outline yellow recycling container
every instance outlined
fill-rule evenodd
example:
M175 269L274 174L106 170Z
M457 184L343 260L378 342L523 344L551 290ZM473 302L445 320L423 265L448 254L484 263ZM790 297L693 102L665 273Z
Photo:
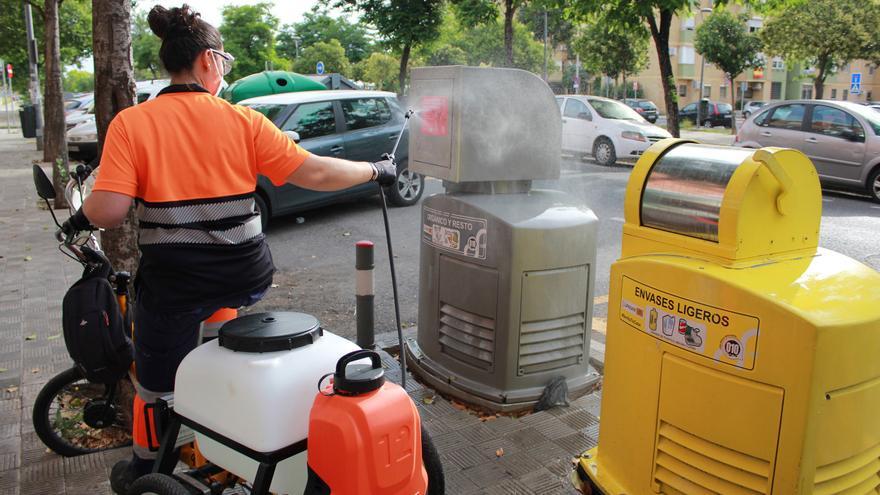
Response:
M612 265L599 446L581 455L571 478L583 490L610 494L789 494L876 493L880 488L880 274L847 256L817 247L822 203L817 172L807 157L796 150L773 148L754 150L701 145L669 138L652 146L637 163L627 187L621 258Z

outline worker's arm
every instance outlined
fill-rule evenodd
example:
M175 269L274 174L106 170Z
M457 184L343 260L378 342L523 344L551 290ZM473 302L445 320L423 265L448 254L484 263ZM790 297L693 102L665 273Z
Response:
M89 222L93 225L100 228L111 228L120 225L126 217L132 202L132 197L121 193L106 191L92 191L86 199L83 205L82 210Z
M370 181L374 178L375 170L369 162L355 162L331 157L327 157L309 154L300 166L286 178L287 182L302 188L318 191L334 191L344 189Z

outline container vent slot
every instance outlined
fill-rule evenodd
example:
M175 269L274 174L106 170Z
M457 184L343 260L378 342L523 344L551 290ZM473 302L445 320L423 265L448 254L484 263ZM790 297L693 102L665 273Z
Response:
M661 422L655 458L654 481L659 484L662 493L691 495L704 494L746 495L769 494L771 487L770 480L771 466L770 462L728 448L689 433L665 422Z
M440 313L439 340L441 347L441 352L457 360L484 370L491 370L494 365L495 333L495 319L481 316L446 303L441 302Z
M519 366L520 374L524 375L562 368L580 363L583 359L585 347L585 321L584 312L557 318L525 322L521 324L519 355Z
M848 458L818 467L815 472L813 494L818 495L841 494L872 494L877 493L880 486L880 444Z

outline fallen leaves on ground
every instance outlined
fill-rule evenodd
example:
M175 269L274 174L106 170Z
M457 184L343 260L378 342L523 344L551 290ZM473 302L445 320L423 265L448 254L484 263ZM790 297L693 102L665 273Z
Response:
M427 397L423 397L422 402L425 404L429 405L434 403L435 401L435 396L425 396Z
M32 341L37 339L37 335L35 334L31 334L25 337L26 342L27 341Z
M500 458L501 457L504 455L504 449L502 448L498 448L495 452L496 457Z

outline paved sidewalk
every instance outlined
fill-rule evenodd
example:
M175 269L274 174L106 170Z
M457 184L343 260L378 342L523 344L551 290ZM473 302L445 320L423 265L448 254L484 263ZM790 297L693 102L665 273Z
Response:
M0 132L0 331L0 495L39 494L109 494L109 468L118 460L129 456L128 448L73 458L63 458L47 451L34 433L30 418L33 401L44 382L71 365L61 335L61 301L66 290L80 275L81 267L58 252L53 236L55 228L47 211L39 210L32 182L31 162L40 158L33 141ZM593 394L574 401L570 407L534 414L517 419L502 417L486 422L458 408L411 379L407 385L443 458L449 495L486 494L573 494L567 479L573 456L594 445L598 434L599 395ZM390 379L400 379L396 364L387 353L383 359Z

